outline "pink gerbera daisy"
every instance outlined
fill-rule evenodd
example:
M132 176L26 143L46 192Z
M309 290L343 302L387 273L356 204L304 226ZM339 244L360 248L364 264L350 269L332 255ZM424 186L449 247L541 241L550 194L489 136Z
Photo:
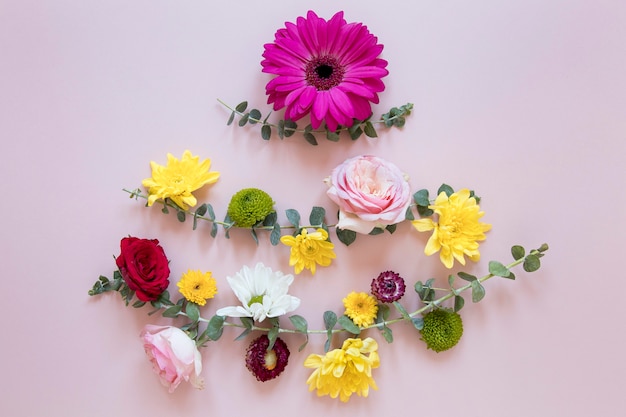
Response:
M324 121L329 130L335 131L339 125L351 127L355 119L364 121L372 114L370 102L378 103L378 92L385 90L381 78L387 75L387 61L377 58L384 48L362 23L347 23L343 17L343 12L338 12L328 21L317 16L313 11L309 11L306 18L299 17L296 23L286 22L285 27L276 31L274 43L264 45L263 72L278 75L267 84L268 103L273 103L274 111L286 107L285 119L295 121L310 114L312 128L317 129Z

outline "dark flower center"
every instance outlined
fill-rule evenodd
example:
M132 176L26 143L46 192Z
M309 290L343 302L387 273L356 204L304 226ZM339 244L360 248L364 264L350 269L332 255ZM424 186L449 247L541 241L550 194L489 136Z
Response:
M307 64L305 71L305 77L306 81L309 85L313 86L318 90L328 90L338 85L342 82L345 70L336 58L332 56L313 57Z
M318 76L325 79L330 78L333 72L333 68L330 66L323 64L319 66L315 69L315 70Z

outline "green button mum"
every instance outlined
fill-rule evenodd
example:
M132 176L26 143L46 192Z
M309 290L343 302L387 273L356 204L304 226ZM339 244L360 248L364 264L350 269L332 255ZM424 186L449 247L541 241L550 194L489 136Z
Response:
M265 192L256 188L247 188L239 191L232 197L227 210L227 214L237 227L250 227L263 220L274 211L273 207L274 203L273 199Z
M463 326L461 316L457 313L447 309L437 309L430 312L424 316L424 324L423 328L420 332L422 336L422 340L426 342L428 348L437 352L441 352L449 349L455 346L459 341L463 333Z

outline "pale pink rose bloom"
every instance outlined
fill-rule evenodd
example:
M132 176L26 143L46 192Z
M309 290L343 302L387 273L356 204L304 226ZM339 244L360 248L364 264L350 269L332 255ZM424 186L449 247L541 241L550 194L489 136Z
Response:
M177 327L165 326L146 325L140 335L143 341L146 354L151 362L154 370L159 376L162 384L168 388L171 394L182 381L189 381L195 388L202 389L205 381L199 376L202 369L201 356L194 341L183 331Z
M330 176L325 181L329 187L327 194L339 207L339 217L338 228L365 234L369 233L376 227L383 228L388 225L395 224L405 220L406 211L411 202L411 195L407 177L396 165L376 156L364 155L348 159L333 170Z

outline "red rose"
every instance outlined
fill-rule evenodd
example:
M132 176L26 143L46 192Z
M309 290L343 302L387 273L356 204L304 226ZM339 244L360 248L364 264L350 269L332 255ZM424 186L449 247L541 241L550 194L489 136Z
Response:
M135 292L139 300L146 302L155 300L168 288L170 271L167 259L163 249L159 244L159 241L155 239L141 239L134 237L129 237L121 239L121 253L116 259L116 263L122 276L129 288Z

